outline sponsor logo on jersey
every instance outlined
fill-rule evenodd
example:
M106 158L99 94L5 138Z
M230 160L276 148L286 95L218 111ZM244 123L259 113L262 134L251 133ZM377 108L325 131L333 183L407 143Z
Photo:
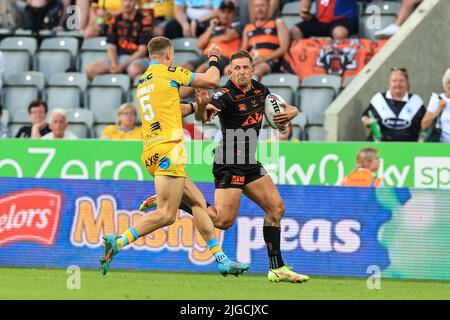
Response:
M248 126L256 124L262 122L263 118L263 112L256 112L254 113L249 115L241 126Z
M160 124L160 122L158 121L156 122L155 122L151 124L150 123L150 128L152 132L159 130L162 130Z
M145 77L141 78L138 83L138 85L139 85L146 82L147 81L151 80L153 78L153 74L151 73L150 73Z
M154 165L158 162L160 156L159 153L156 153L145 160L145 165L146 167L150 167Z
M168 169L170 166L170 159L167 157L165 157L160 160L159 167L164 170Z

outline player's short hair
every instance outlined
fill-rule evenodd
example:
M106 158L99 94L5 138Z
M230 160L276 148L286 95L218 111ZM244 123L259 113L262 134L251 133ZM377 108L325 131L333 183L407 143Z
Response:
M158 37L154 37L149 41L147 46L149 55L150 57L155 56L160 56L165 53L167 49L172 48L172 44L171 40L165 37L159 36Z
M31 109L37 107L42 106L40 105L44 106L45 111L46 115L48 111L48 107L46 102L41 100L35 100L30 103L28 107L28 111L29 115L31 113Z
M134 104L129 102L125 103L124 103L118 108L117 113L117 119L116 124L120 126L120 116L125 110L129 109L132 110L137 116L137 111Z
M250 54L247 50L240 50L233 52L231 56L230 57L230 65L233 60L243 58L247 58L250 60L251 64L253 64L253 60Z
M376 148L368 147L367 148L363 148L360 150L359 151L356 156L356 162L358 166L362 166L365 162L374 160L378 158L378 151Z

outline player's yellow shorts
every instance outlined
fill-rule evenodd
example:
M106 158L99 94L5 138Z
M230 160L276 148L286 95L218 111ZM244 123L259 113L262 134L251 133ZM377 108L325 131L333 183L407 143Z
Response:
M181 177L186 177L185 167L187 162L187 155L184 143L184 140L179 142L169 142L160 144L151 149L144 151L142 155L141 159L146 168L147 171L153 176L163 175Z

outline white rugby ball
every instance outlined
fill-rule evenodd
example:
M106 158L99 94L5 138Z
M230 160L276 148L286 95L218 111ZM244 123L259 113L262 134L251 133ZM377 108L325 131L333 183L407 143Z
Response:
M284 130L285 128L286 127L277 126L277 125L273 120L273 116L279 113L285 112L285 108L281 105L281 103L285 103L285 100L280 96L276 94L271 93L266 97L265 102L265 106L264 113L265 111L265 116L269 124L272 128L280 130Z

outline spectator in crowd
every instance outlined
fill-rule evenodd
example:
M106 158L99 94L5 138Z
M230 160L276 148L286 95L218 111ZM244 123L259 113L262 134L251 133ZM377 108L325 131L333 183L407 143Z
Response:
M255 20L251 23L247 24L244 29L241 49L249 51L252 56L255 69L254 75L260 80L266 74L272 72L279 72L281 59L287 51L289 47L289 32L283 20L279 19L272 19L269 15L269 0L254 0L254 4Z
M424 117L422 121L422 129L428 129L433 123L436 120L437 129L440 131L440 137L438 137L440 142L450 143L450 67L445 73L443 77L442 81L444 92L440 94L433 94L430 99L427 110Z
M80 9L80 30L84 33L84 37L87 38L106 35L109 26L114 16L119 14L122 10L122 5L121 0L75 0Z
M153 37L160 36L164 36L164 31L167 24L174 16L174 0L140 0L140 8L146 13L153 16Z
M341 186L366 187L378 187L382 185L382 179L375 176L379 168L380 162L378 154L378 150L374 148L362 148L357 154L356 158L357 168L342 180Z
M3 113L3 108L0 104L0 138L10 138L12 136L9 128L2 123L1 120Z
M51 30L59 26L63 26L64 21L65 17L65 9L68 3L67 1L59 0L26 0L26 4L25 9L23 15L23 29L30 30L36 32L47 29Z
M292 124L289 122L284 130L272 130L273 134L272 136L267 139L267 142L288 141L293 142L297 142L301 141L297 138L293 136Z
M53 109L50 117L50 121L49 126L51 131L42 137L42 139L66 139L73 140L79 138L75 134L67 130L68 124L65 110L60 108L56 108L58 109Z
M219 68L222 74L224 73L224 69L229 63L229 58L233 52L239 50L241 43L240 35L241 31L239 22L235 22L236 14L236 6L231 0L224 0L220 6L218 18L214 18L210 20L210 25L206 31L198 38L197 46L202 49L204 54L198 59L193 61L190 61L182 65L184 68L201 73L205 72L209 67L207 53L211 45L216 44L221 48L221 56L219 62ZM189 87L182 87L180 90L180 94L183 99L185 97L194 91Z
M269 0L269 7L267 16L270 18L274 18L276 14L280 7L280 0ZM249 21L254 21L255 19L254 4L254 0L249 0L247 1L247 5L246 7L248 11L248 17Z
M46 118L48 110L47 104L43 101L38 100L36 101L32 101L28 107L28 113L30 118L31 124L26 126L21 127L16 135L16 138L29 138L38 139L45 135L51 131L47 123L46 122Z
M106 127L101 134L101 138L107 139L120 140L143 140L142 129L136 125L137 121L137 112L134 104L130 103L123 103L119 108L117 112L117 121L116 125L110 125Z
M374 33L374 36L378 38L388 38L392 36L397 33L400 27L407 19L414 10L423 0L403 0L403 3L399 12L396 22L387 26L387 27Z
M175 18L168 22L165 28L164 36L170 39L185 37L196 37L203 33L206 28L208 27L210 19L217 17L218 13L218 9L222 1L223 0L175 0L174 13Z
M356 0L330 0L326 1L316 0L317 8L317 15L315 16L310 13L312 0L301 0L300 9L300 16L303 20L291 29L291 33L292 41L295 42L303 38L307 38L312 36L327 37L331 37L336 40L345 39L354 34L357 34L359 29L358 16L358 10Z
M370 104L363 114L362 121L366 127L370 127L372 122L377 122L380 128L382 141L418 141L419 135L421 128L421 121L425 114L425 108L422 99L417 95L409 93L410 86L407 70L403 68L393 68L390 73L388 85L389 89L385 92L378 93L371 99ZM369 140L374 139L372 131Z
M95 76L110 73L120 73L127 72L129 76L133 79L138 75L143 73L147 68L150 61L147 56L147 44L152 35L152 18L144 16L141 12L136 9L137 0L122 0L122 4L123 12L113 18L109 28L107 36L108 50L108 60L102 60L93 62L87 65L86 73L89 79L93 79Z

